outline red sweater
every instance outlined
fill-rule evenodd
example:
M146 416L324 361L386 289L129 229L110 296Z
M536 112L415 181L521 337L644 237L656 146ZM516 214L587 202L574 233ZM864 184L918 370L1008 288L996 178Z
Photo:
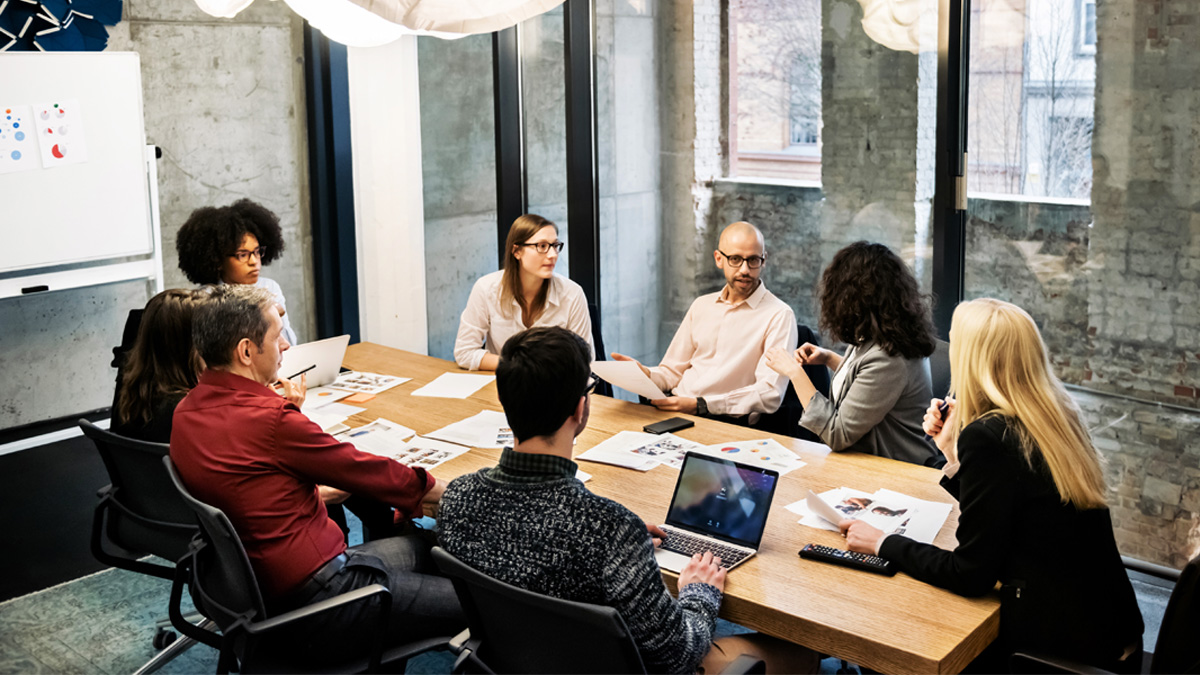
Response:
M422 468L413 469L392 460L357 450L353 445L335 439L274 391L243 376L209 369L177 408L174 415L169 454L193 496L225 512L241 539L266 598L278 600L294 590L319 567L345 550L342 532L328 516L316 486L327 485L390 504L402 513L419 515L421 499L435 481Z

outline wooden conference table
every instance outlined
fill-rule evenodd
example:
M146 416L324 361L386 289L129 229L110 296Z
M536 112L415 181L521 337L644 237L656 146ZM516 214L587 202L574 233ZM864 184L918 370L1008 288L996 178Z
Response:
M958 672L998 636L999 602L994 594L979 598L964 598L917 581L902 573L887 577L801 559L796 552L810 542L845 548L840 534L799 525L797 516L782 507L802 499L809 488L817 492L843 486L871 492L884 487L926 500L952 501L938 484L939 471L855 452L824 456L801 454L807 465L786 475L779 484L759 554L728 574L720 616L733 622L886 673L927 673ZM355 370L409 377L413 379L375 397L347 423L354 427L382 417L426 434L485 409L501 411L494 382L466 399L414 397L409 394L445 372L461 372L454 363L364 342L348 348L344 365ZM663 521L678 473L662 466L646 472L582 461L580 467L593 476L586 486L595 493L619 501L649 524ZM593 395L588 427L577 441L576 456L621 430L641 430L643 425L673 416L650 407ZM696 425L677 434L703 444L770 437L791 448L801 447L792 439L701 418L693 418ZM447 480L497 463L500 450L476 449L432 470L439 479ZM958 513L957 505L934 543L944 548L954 547ZM663 572L669 588L675 591L676 574Z

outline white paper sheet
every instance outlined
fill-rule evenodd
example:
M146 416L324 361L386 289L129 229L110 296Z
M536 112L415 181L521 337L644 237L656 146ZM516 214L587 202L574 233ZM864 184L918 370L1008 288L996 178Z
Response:
M338 402L333 402L318 408L319 414L326 415L341 415L343 419L365 411L367 409Z
M0 174L10 173L41 168L38 141L38 133L35 127L32 105L0 105Z
M494 375L488 375L453 373L444 373L433 381L413 392L413 396L439 397L465 399L495 379Z
M375 395L411 380L411 378L407 378L366 372L349 371L338 375L335 381L326 386L356 393Z
M894 532L924 543L932 543L946 521L953 507L950 503L921 500L904 494L881 488L877 493L882 499L895 503L909 503L913 505L915 511L915 515Z
M350 391L335 389L327 387L316 387L308 390L304 404L301 409L305 412L318 409L326 405L340 400L351 395Z
M359 450L386 457L396 457L406 445L406 440L416 434L413 430L385 419L380 418L371 423L351 430L340 435L338 439L351 443Z
M634 449L649 444L660 437L643 432L621 431L578 456L577 460L608 464L643 471L649 470L660 464L656 457L633 452Z
M591 365L592 370L596 375L615 386L652 400L667 398L667 394L663 393L642 371L636 362L628 361L594 361Z
M944 524L952 508L952 504L922 500L883 488L873 494L845 487L840 487L815 496L831 508L839 519L855 519L864 521L888 533L902 534L917 541L931 544ZM801 516L800 524L820 529L838 531L838 527L816 513L806 500L791 504L784 508Z
M592 475L585 472L581 470L577 470L575 477L581 482L585 483L592 478Z
M486 448L512 447L513 437L506 418L503 412L485 410L477 414L446 426L426 435L427 437L441 440L469 447Z
M782 476L806 465L796 454L772 439L759 439L744 441L733 441L706 446L697 451L713 456L755 466L759 466L775 470Z
M43 169L86 162L88 158L81 108L78 99L66 99L46 103L36 104L32 107L38 134Z

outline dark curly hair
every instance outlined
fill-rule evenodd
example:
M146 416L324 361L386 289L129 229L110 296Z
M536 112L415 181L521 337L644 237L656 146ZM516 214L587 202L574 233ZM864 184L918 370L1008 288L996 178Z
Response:
M873 341L892 356L902 356L907 359L927 357L935 351L935 333L927 298L921 294L916 280L906 264L885 245L860 241L839 250L823 273L819 286L820 326L834 339L857 347Z
M248 199L242 199L230 205L222 207L202 207L194 210L177 234L176 247L180 268L189 280L197 284L214 284L219 282L225 258L236 250L247 233L253 235L266 250L261 260L263 266L267 266L284 252L285 244L278 217L265 207Z

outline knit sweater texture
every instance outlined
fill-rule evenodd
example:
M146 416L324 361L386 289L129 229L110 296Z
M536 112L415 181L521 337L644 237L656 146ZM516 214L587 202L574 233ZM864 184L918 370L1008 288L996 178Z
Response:
M505 583L550 596L616 608L628 626L649 672L694 672L709 649L722 594L710 584L694 583L682 588L677 602L666 588L653 554L653 544L644 522L622 505L592 493L575 477L576 463L563 458L531 455L506 449L498 466L456 478L447 487L439 510L438 533L441 546L464 563Z

